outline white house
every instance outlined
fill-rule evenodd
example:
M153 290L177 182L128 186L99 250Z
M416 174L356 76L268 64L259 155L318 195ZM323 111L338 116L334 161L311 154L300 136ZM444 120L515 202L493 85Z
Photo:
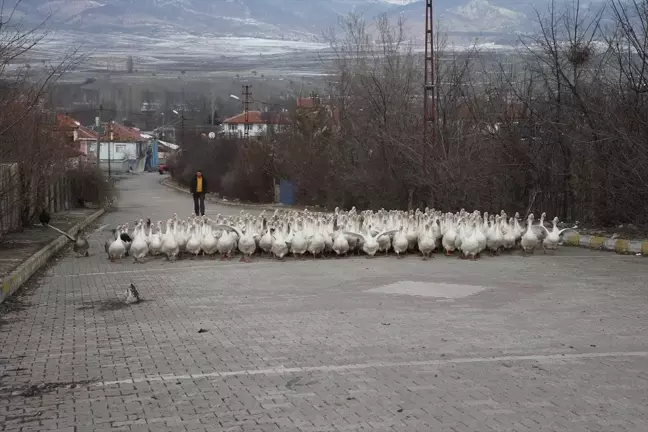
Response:
M252 111L248 111L248 118L246 123L245 113L241 113L226 119L222 123L222 129L225 134L238 137L244 137L247 128L248 134L251 137L264 135L267 131L270 124L277 125L283 125L288 124L287 119L282 116L270 112Z
M109 167L116 172L125 171L129 169L137 170L144 165L145 156L145 143L151 139L150 135L142 133L139 129L126 126L113 121L102 126L102 132L103 136L101 142L99 158L101 162L101 168L106 169ZM88 145L88 153L93 152L96 156L97 146L96 142Z

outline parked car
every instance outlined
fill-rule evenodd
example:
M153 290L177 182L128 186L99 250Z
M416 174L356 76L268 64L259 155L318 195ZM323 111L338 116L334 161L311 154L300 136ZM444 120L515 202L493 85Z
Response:
M164 175L163 174L168 172L168 165L166 164L160 164L158 167L158 171L160 175Z

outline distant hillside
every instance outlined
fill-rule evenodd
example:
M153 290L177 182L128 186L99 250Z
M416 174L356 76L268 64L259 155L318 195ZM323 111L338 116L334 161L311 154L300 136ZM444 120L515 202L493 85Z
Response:
M424 25L425 0L177 0L23 0L19 6L19 11L26 20L35 22L52 15L49 26L65 30L148 35L171 37L176 33L204 34L311 40L320 36L325 29L338 23L340 18L353 11L370 18L385 12L393 16L403 14L414 32ZM531 8L524 2L509 0L434 0L436 17L444 30L456 33L503 33L512 34L529 29Z

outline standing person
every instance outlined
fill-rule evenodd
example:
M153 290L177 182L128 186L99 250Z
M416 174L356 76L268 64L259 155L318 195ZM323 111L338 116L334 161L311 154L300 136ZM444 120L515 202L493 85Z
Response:
M203 216L205 213L205 195L207 191L207 181L203 176L201 170L198 170L191 183L190 190L193 196L194 204L194 214Z

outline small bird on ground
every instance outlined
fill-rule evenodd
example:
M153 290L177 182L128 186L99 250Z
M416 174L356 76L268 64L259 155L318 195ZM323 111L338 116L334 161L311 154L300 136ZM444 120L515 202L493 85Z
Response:
M48 226L50 222L51 218L51 216L49 212L44 208L43 208L39 216L39 220L42 225L44 226Z
M100 231L103 231L109 225L103 225L87 236L83 236L81 231L75 238L64 231L57 228L48 224L44 226L46 226L58 232L66 237L74 243L73 249L77 256L89 256L89 246L88 238L93 234Z
M132 282L128 288L127 287L126 294L126 303L131 304L138 303L142 300L134 284Z

